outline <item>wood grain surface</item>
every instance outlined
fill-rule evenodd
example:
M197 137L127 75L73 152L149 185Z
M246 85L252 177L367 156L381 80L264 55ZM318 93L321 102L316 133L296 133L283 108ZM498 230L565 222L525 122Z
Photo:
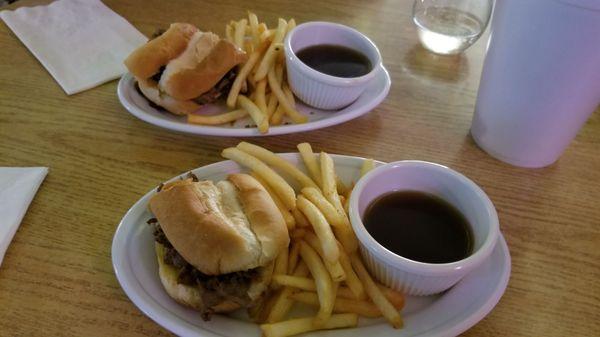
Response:
M512 257L512 273L507 291L493 311L464 336L591 336L600 333L600 132L600 115L595 112L559 161L550 167L535 170L515 168L491 158L477 147L469 135L487 34L460 57L433 56L419 47L411 16L411 1L374 0L368 1L221 1L107 0L103 1L147 35L172 22L188 22L224 35L224 23L243 16L248 8L273 25L278 16L295 17L298 22L317 20L333 21L353 26L370 36L379 47L392 78L392 87L386 100L369 114L341 125L307 133L250 139L277 152L295 151L295 144L308 140L317 149L335 153L371 157L385 161L416 159L437 162L460 171L482 186L495 204ZM188 170L221 160L219 150L237 143L242 139L191 136L157 128L130 115L118 102L115 81L69 97L5 25L0 23L0 166L48 166L51 170L33 201L0 267L0 336L163 336L171 334L146 317L129 301L116 280L111 263L111 241L118 222L135 201L159 182ZM48 1L21 0L9 8Z

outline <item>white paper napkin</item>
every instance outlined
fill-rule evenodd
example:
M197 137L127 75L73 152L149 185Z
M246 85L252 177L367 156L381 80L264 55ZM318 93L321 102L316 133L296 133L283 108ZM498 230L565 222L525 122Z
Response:
M46 175L48 171L48 167L34 167L24 168L0 167L0 265L1 265L4 255L29 205Z
M107 7L99 0L58 0L46 6L24 7L11 11L7 10L0 12L0 16L7 25L43 65L68 95L86 90L119 77L126 71L123 61L135 48L146 42L147 38L127 21Z

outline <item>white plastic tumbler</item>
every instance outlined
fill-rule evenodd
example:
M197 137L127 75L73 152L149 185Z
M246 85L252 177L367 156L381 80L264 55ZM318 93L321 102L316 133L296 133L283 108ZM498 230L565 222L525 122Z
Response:
M498 0L495 6L491 24L491 34L483 69L471 131L473 138L480 147L499 160L518 166L535 168L549 165L556 161L600 102L600 0Z

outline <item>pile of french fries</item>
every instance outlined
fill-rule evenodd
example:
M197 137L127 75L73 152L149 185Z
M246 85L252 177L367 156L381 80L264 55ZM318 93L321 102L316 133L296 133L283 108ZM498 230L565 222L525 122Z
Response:
M227 97L227 107L234 110L217 115L209 116L194 114L188 115L188 122L196 124L215 125L230 123L249 115L261 133L267 133L270 126L283 124L284 115L294 123L307 123L308 118L297 111L294 97L288 85L283 45L284 37L296 26L295 19L285 20L279 17L277 28L270 29L264 22L260 22L254 13L248 11L248 17L237 21L233 21L226 25L226 39L244 51L249 55L248 60L237 68L237 75Z
M351 189L345 186L337 176L331 156L324 152L316 155L308 142L297 145L308 175L270 150L242 141L238 146L224 149L221 156L234 161L250 170L252 175L265 187L283 215L291 237L289 249L282 252L275 260L273 276L268 297L250 310L251 317L260 324L265 337L284 337L315 330L353 327L358 324L358 315L371 318L383 316L396 328L402 327L402 319L399 313L404 304L404 296L400 293L376 283L365 268L357 251L358 242L349 222L347 205ZM285 319L295 302L303 303L318 309L313 317ZM373 160L366 160L361 170L362 175L374 167ZM283 176L293 181L299 188L295 190Z

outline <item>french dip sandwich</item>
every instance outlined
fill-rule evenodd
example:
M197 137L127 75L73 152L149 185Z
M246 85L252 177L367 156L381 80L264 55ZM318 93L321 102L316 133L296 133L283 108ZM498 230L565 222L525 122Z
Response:
M195 26L185 23L174 23L163 33L140 47L130 54L124 62L130 73L136 78L140 90L145 97L153 103L175 114L181 115L188 114L196 111L204 104L210 103L222 96L226 96L235 77L235 66L246 61L247 57L246 53L231 43L210 32L201 32Z
M277 255L289 246L289 236L285 222L279 210L263 186L248 174L230 174L226 180L217 182L188 179L166 184L150 199L149 208L156 218L149 221L155 226L154 235L161 282L169 295L180 303L199 310L206 320L214 313L220 313L251 306L259 300L267 288L273 271L273 262Z

